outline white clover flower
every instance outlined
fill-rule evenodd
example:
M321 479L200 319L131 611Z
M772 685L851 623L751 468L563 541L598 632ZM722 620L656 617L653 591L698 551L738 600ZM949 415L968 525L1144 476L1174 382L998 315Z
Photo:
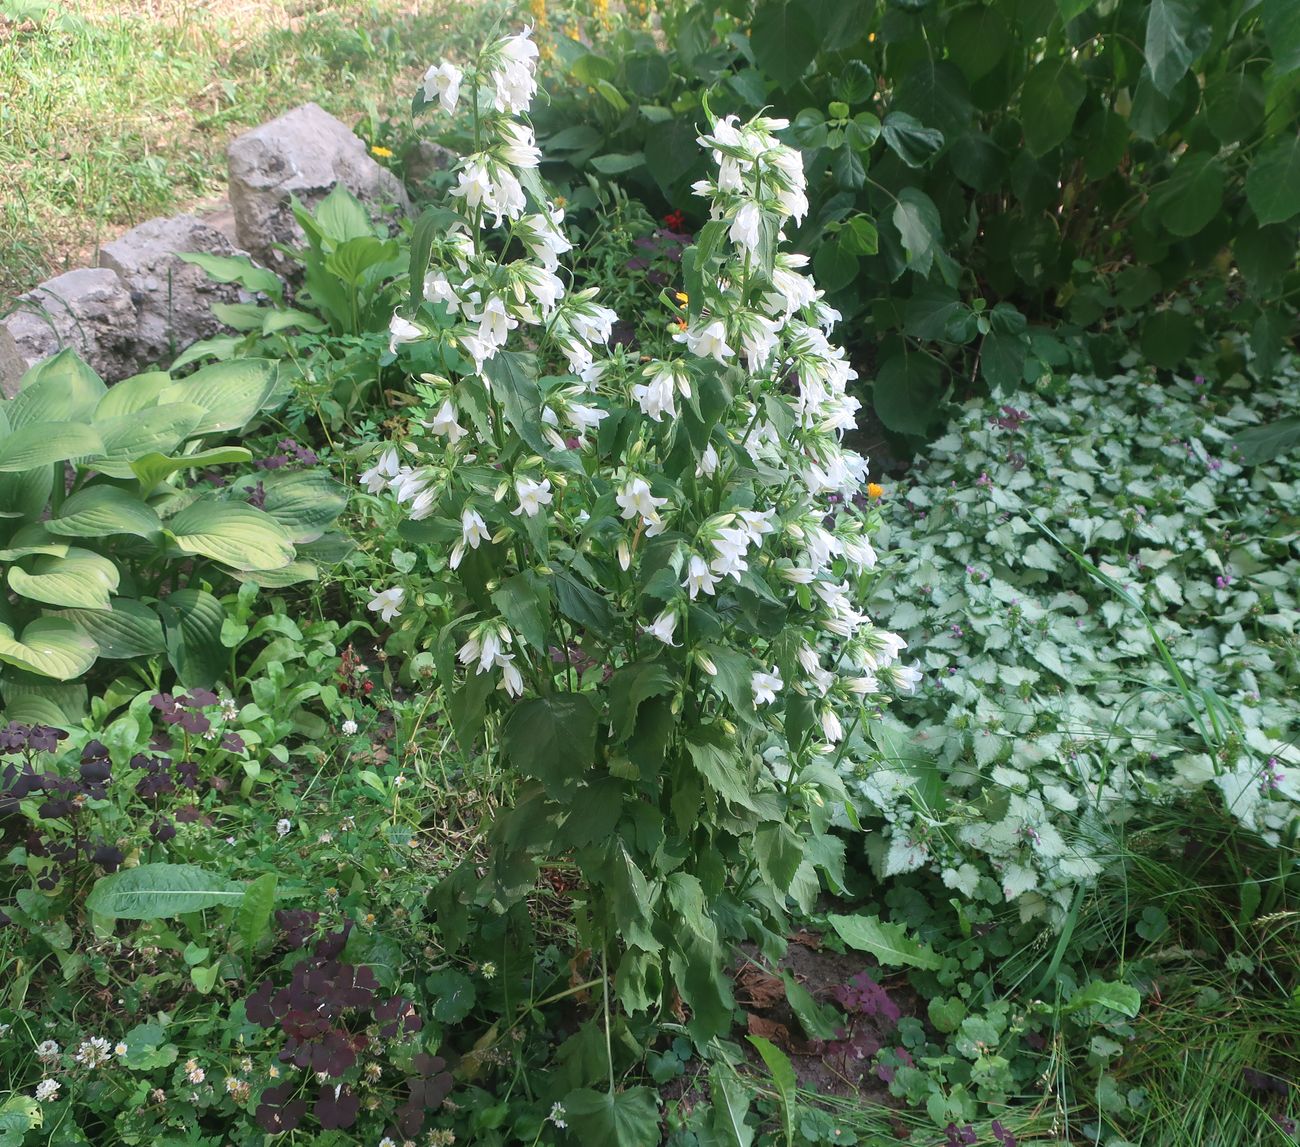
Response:
M377 591L371 588L372 599L367 606L367 610L380 613L381 620L387 623L400 614L405 590L401 587L391 587L382 591Z
M757 671L752 676L751 681L754 703L757 706L775 701L777 693L783 687L784 683L778 671L774 668L770 672Z
M79 1044L74 1056L75 1061L80 1065L91 1068L97 1067L109 1061L112 1057L112 1048L108 1041L101 1037L92 1037Z
M277 835L282 838L288 835L292 830L293 825L291 820L287 818L282 818L277 821L275 826Z
M386 489L390 480L399 473L400 463L396 449L390 446L382 451L375 465L361 474L359 481L370 494L379 494Z
M443 111L448 114L453 113L457 104L463 76L461 69L444 60L440 65L432 66L426 71L423 82L423 95L427 103L439 102Z
M568 1127L564 1117L567 1113L563 1104L559 1102L555 1102L552 1107L546 1119L559 1129L564 1129Z
M34 1098L39 1102L46 1102L54 1100L58 1095L61 1086L59 1081L51 1078L45 1078L38 1083L34 1091Z
M356 721L349 718L344 721L341 726L341 732L346 736L353 736L357 734L358 730L358 725Z
M389 353L396 353L397 346L424 339L427 335L423 328L395 313L390 320L389 329L390 336L389 347Z
M531 517L537 516L543 506L551 504L553 499L550 480L546 479L538 481L525 477L516 481L516 490L519 500L519 507L511 512L513 516L524 515Z
M36 1045L35 1052L37 1059L44 1063L50 1063L58 1060L61 1053L61 1046L55 1040L45 1040Z

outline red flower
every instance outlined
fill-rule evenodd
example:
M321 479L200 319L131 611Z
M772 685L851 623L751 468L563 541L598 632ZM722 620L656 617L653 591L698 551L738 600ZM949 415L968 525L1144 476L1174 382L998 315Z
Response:
M675 210L663 217L663 223L672 230L677 231L683 230L686 221L683 212L679 210Z

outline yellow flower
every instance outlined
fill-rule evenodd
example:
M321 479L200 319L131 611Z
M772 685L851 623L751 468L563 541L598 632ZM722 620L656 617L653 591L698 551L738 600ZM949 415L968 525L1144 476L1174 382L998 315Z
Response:
M689 301L689 297L687 293L679 291L674 294L674 296L677 301L685 306Z
M371 147L371 154L377 157L386 159L392 157L394 153L389 148L376 145Z
M867 484L867 494L871 499L876 500L882 498L885 492L884 487L876 483L872 482Z

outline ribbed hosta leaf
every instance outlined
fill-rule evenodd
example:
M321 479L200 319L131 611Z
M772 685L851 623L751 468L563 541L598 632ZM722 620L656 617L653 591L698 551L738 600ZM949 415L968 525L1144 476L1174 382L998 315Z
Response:
M70 537L100 537L116 534L128 534L144 538L155 536L161 528L161 522L156 512L137 495L113 486L99 485L89 487L70 496L60 508L58 515L43 523L48 533Z
M112 561L91 551L73 547L64 557L40 556L34 559L30 572L16 565L10 567L8 577L10 588L20 596L54 606L106 609L110 607L110 595L119 585L119 571Z
M193 504L169 519L166 525L168 534L182 551L207 557L238 570L269 570L285 566L294 559L294 549L282 527L268 514L244 504L201 501Z
M94 662L98 651L96 643L66 618L46 617L31 622L18 638L8 626L0 624L0 660L39 675L69 681L86 671Z

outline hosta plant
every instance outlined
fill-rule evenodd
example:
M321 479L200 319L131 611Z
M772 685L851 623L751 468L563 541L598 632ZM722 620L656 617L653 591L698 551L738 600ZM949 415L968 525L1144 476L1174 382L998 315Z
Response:
M496 42L464 73L449 63L431 69L416 107L472 101L476 151L460 160L449 199L420 220L413 239L412 300L392 321L392 348L415 373L422 405L400 439L374 455L362 481L375 493L389 489L407 511L406 537L427 545L452 617L433 643L436 678L462 753L500 760L518 781L515 802L496 819L486 880L467 865L439 889L440 926L451 943L465 934L474 911L498 912L530 891L540 865L566 858L584 877L577 915L583 944L612 994L631 1013L674 1008L700 1037L730 1029L733 999L724 969L733 944L748 937L772 955L782 947L789 910L812 908L823 878L839 888L844 845L828 828L845 795L834 765L844 738L885 690L914 678L898 660L903 642L871 624L860 608L859 580L875 565L875 516L859 501L867 462L840 444L858 405L845 391L854 371L827 334L836 319L797 258L781 250L782 228L805 210L800 157L776 140L777 121L716 119L701 138L715 173L697 187L713 216L683 260L684 313L671 298L639 324L636 344L606 348L615 314L556 272L570 242L536 172L540 157L527 122L536 50L525 34ZM657 1141L649 1096L580 1093L564 1098L570 1124L605 1142L612 1119L643 1129L619 1142ZM420 606L397 578L377 591L371 608L398 627Z
M224 443L257 416L277 390L275 365L261 359L217 364L179 380L162 371L140 375L108 388L86 364L67 351L29 370L15 397L0 404L0 550L7 592L0 600L0 685L10 717L60 724L85 706L85 687L74 684L100 659L123 660L164 655L186 684L211 684L229 657L220 640L225 611L212 591L233 578L280 586L315 576L314 566L297 547L318 544L345 502L344 490L326 475L310 470L268 471L249 481L198 481L207 471L252 459L248 449Z
M844 772L864 818L884 815L885 835L873 858L883 876L932 865L961 893L1057 916L1116 852L1117 833L1139 810L1208 789L1243 826L1273 844L1294 842L1300 822L1300 728L1293 702L1300 670L1296 638L1300 565L1294 510L1299 470L1294 452L1258 466L1246 466L1236 448L1287 411L1297 378L1291 363L1275 388L1234 378L1216 386L1199 377L1163 386L1137 372L1107 380L1064 378L1011 406L971 401L887 503L890 542L905 556L876 598L880 618L923 649L927 684L897 714L917 735L879 731L897 765L890 770Z

